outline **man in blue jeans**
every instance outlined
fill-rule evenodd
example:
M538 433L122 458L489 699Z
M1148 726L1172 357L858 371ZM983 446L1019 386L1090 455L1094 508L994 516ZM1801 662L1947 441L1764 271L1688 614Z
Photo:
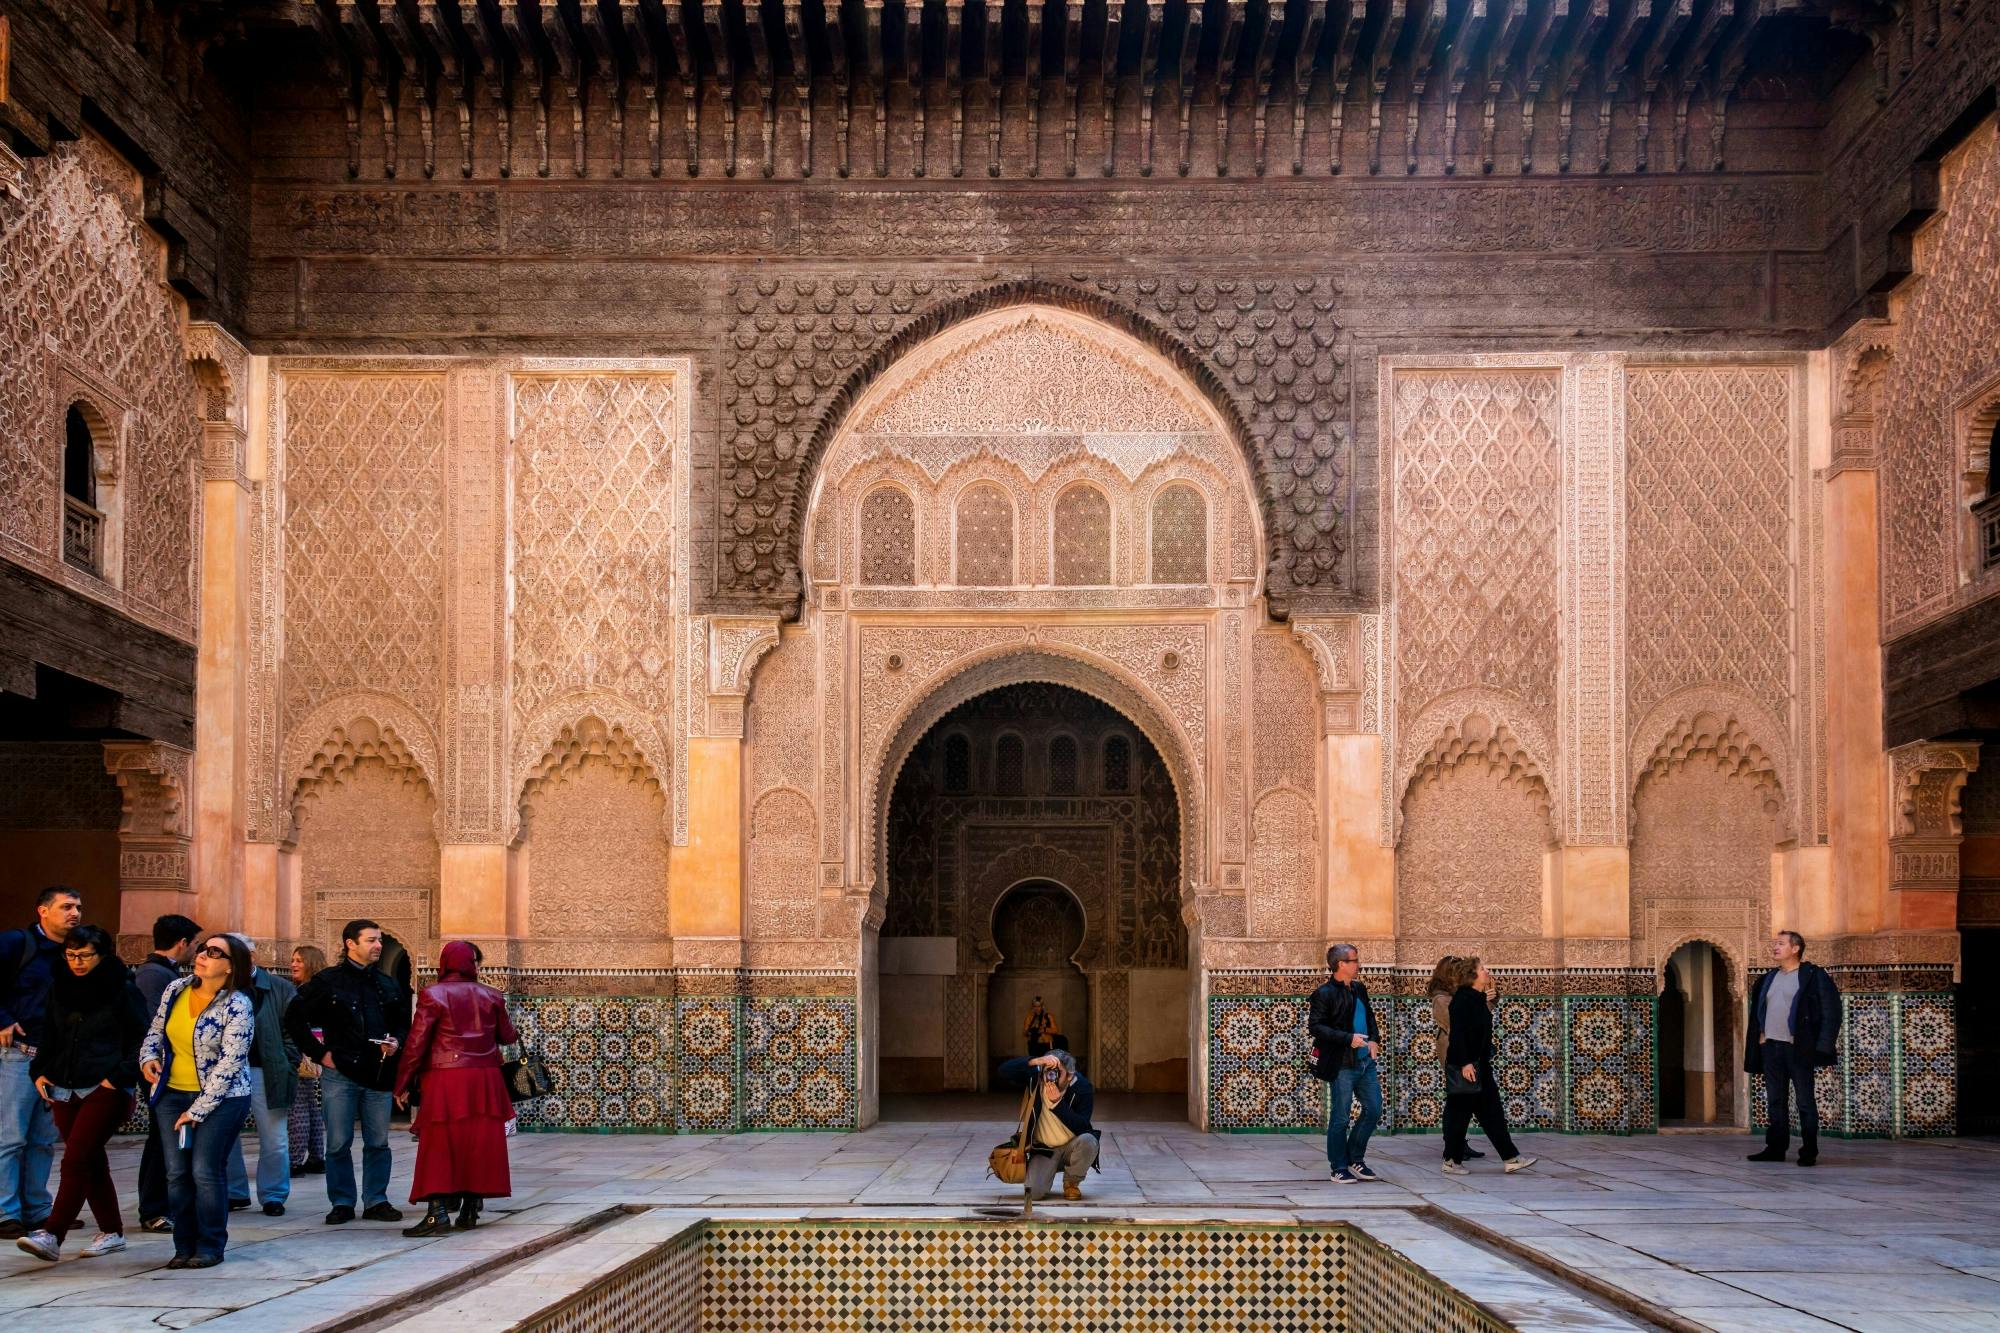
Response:
M326 1135L325 1154L327 1195L331 1206L325 1224L340 1225L354 1221L356 1202L362 1205L361 1217L373 1221L400 1221L403 1214L386 1199L392 1163L388 1140L397 1055L410 1027L411 1010L408 992L377 968L383 946L379 923L356 919L343 927L343 958L339 964L321 970L301 989L286 1013L285 1026L296 1048L323 1068L320 1083ZM357 1118L361 1125L364 1146L361 1188L357 1199L352 1144Z
M30 1061L41 1039L49 991L68 933L82 922L81 896L73 889L61 885L44 888L38 897L36 923L24 929L0 933L0 1238L17 1239L40 1227L54 1203L47 1187L58 1137L49 1103L38 1094L29 1073Z
M254 1033L251 1057L251 1113L258 1141L256 1199L267 1216L283 1216L291 1185L291 1156L289 1140L289 1111L297 1090L300 1053L286 1034L283 1017L298 992L292 982L256 966L249 989L255 1006ZM232 1142L227 1166L231 1208L247 1207L252 1201L241 1135ZM254 955L255 939L243 933L231 932Z
M1332 1085L1326 1148L1333 1183L1379 1180L1365 1161L1366 1148L1382 1114L1379 1070L1380 1030L1364 984L1359 981L1360 962L1356 946L1339 943L1328 950L1327 961L1334 974L1312 997L1308 1030L1314 1044L1314 1075ZM1350 1127L1350 1106L1358 1099L1361 1111Z

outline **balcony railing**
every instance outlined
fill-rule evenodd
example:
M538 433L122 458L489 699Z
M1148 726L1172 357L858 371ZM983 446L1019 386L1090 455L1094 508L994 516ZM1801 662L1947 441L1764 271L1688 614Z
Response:
M1995 492L1972 507L1978 530L1978 549L1980 553L1980 568L1982 572L2000 568L2000 492Z
M100 578L102 574L102 546L104 515L94 507L72 496L64 495L63 557L66 562Z

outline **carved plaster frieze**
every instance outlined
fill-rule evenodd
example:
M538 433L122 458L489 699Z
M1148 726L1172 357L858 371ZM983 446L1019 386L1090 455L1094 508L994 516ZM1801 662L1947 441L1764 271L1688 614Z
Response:
M407 703L393 696L373 691L356 691L330 699L309 713L286 740L280 753L280 771L284 775L285 795L282 841L290 842L294 835L299 795L309 784L338 779L362 759L379 759L393 769L409 769L434 793L438 791L439 747L432 729ZM437 832L442 839L446 828L442 809L437 814Z
M1422 710L1399 736L1400 755L1396 756L1387 795L1394 805L1393 838L1400 841L1403 801L1423 770L1451 766L1478 752L1527 783L1540 784L1539 799L1553 820L1555 783L1551 781L1553 750L1549 740L1516 697L1494 690L1475 687L1450 692ZM1551 823L1552 841L1560 841L1560 826Z
M1764 794L1767 811L1777 822L1780 841L1789 841L1803 825L1795 791L1787 732L1762 708L1735 690L1705 685L1678 691L1652 708L1632 731L1628 752L1634 797L1627 807L1636 821L1638 789L1654 777L1700 753L1710 753L1725 769L1755 781Z

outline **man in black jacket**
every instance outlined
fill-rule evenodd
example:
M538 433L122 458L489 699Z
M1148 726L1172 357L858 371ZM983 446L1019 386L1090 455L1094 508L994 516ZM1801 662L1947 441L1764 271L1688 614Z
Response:
M353 1221L357 1199L352 1150L355 1121L360 1118L364 1142L361 1216L372 1221L401 1221L402 1213L386 1201L392 1160L388 1140L397 1054L410 1026L410 999L400 986L376 967L383 948L379 923L356 919L343 927L343 958L339 964L321 970L302 988L286 1014L286 1028L297 1049L324 1068L320 1080L326 1131L325 1157L327 1194L332 1207L324 1221L333 1226Z
M58 1137L49 1104L34 1087L28 1067L42 1036L48 998L56 967L62 966L63 940L82 922L82 897L71 887L55 885L43 889L37 899L35 924L0 935L0 1237L16 1239L39 1227L54 1204L47 1187Z
M1380 1030L1364 984L1359 981L1360 963L1357 947L1344 943L1328 949L1327 960L1334 976L1313 993L1308 1027L1314 1046L1314 1075L1333 1085L1326 1142L1332 1182L1338 1183L1378 1180L1365 1161L1366 1146L1379 1121L1382 1103L1379 1072ZM1349 1128L1350 1104L1359 1100L1360 1115Z
M153 950L133 971L133 981L144 1001L148 1024L157 1011L166 988L179 977L192 958L197 942L202 936L201 926L182 914L167 914L157 918L152 931ZM158 1134L147 1133L138 1176L138 1202L142 1228L149 1232L162 1233L171 1232L165 1165Z
M1035 1112L1029 1123L1029 1159L1026 1184L1030 1198L1040 1200L1051 1190L1057 1170L1064 1174L1063 1198L1074 1201L1082 1198L1081 1187L1088 1172L1098 1164L1100 1136L1093 1123L1094 1087L1078 1068L1073 1057L1067 1050L1055 1050L1029 1060L1030 1075L1041 1080L1037 1090Z
M1842 1007L1838 988L1824 969L1803 960L1805 941L1797 931L1779 931L1771 939L1776 968L1759 979L1750 996L1744 1069L1765 1076L1767 1121L1765 1148L1748 1159L1757 1162L1784 1161L1790 1138L1790 1095L1796 1092L1801 1136L1797 1165L1813 1166L1817 1159L1819 1121L1814 1084L1814 1069L1837 1064Z

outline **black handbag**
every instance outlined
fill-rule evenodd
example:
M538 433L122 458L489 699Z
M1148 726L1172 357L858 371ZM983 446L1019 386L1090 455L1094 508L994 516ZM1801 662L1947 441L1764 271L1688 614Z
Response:
M1453 1067L1447 1066L1447 1095L1464 1095L1475 1094L1480 1091L1480 1085L1477 1079L1466 1079L1462 1072L1462 1067Z
M501 1072L511 1101L517 1104L550 1094L554 1091L554 1083L543 1060L524 1045L518 1058L502 1063Z

